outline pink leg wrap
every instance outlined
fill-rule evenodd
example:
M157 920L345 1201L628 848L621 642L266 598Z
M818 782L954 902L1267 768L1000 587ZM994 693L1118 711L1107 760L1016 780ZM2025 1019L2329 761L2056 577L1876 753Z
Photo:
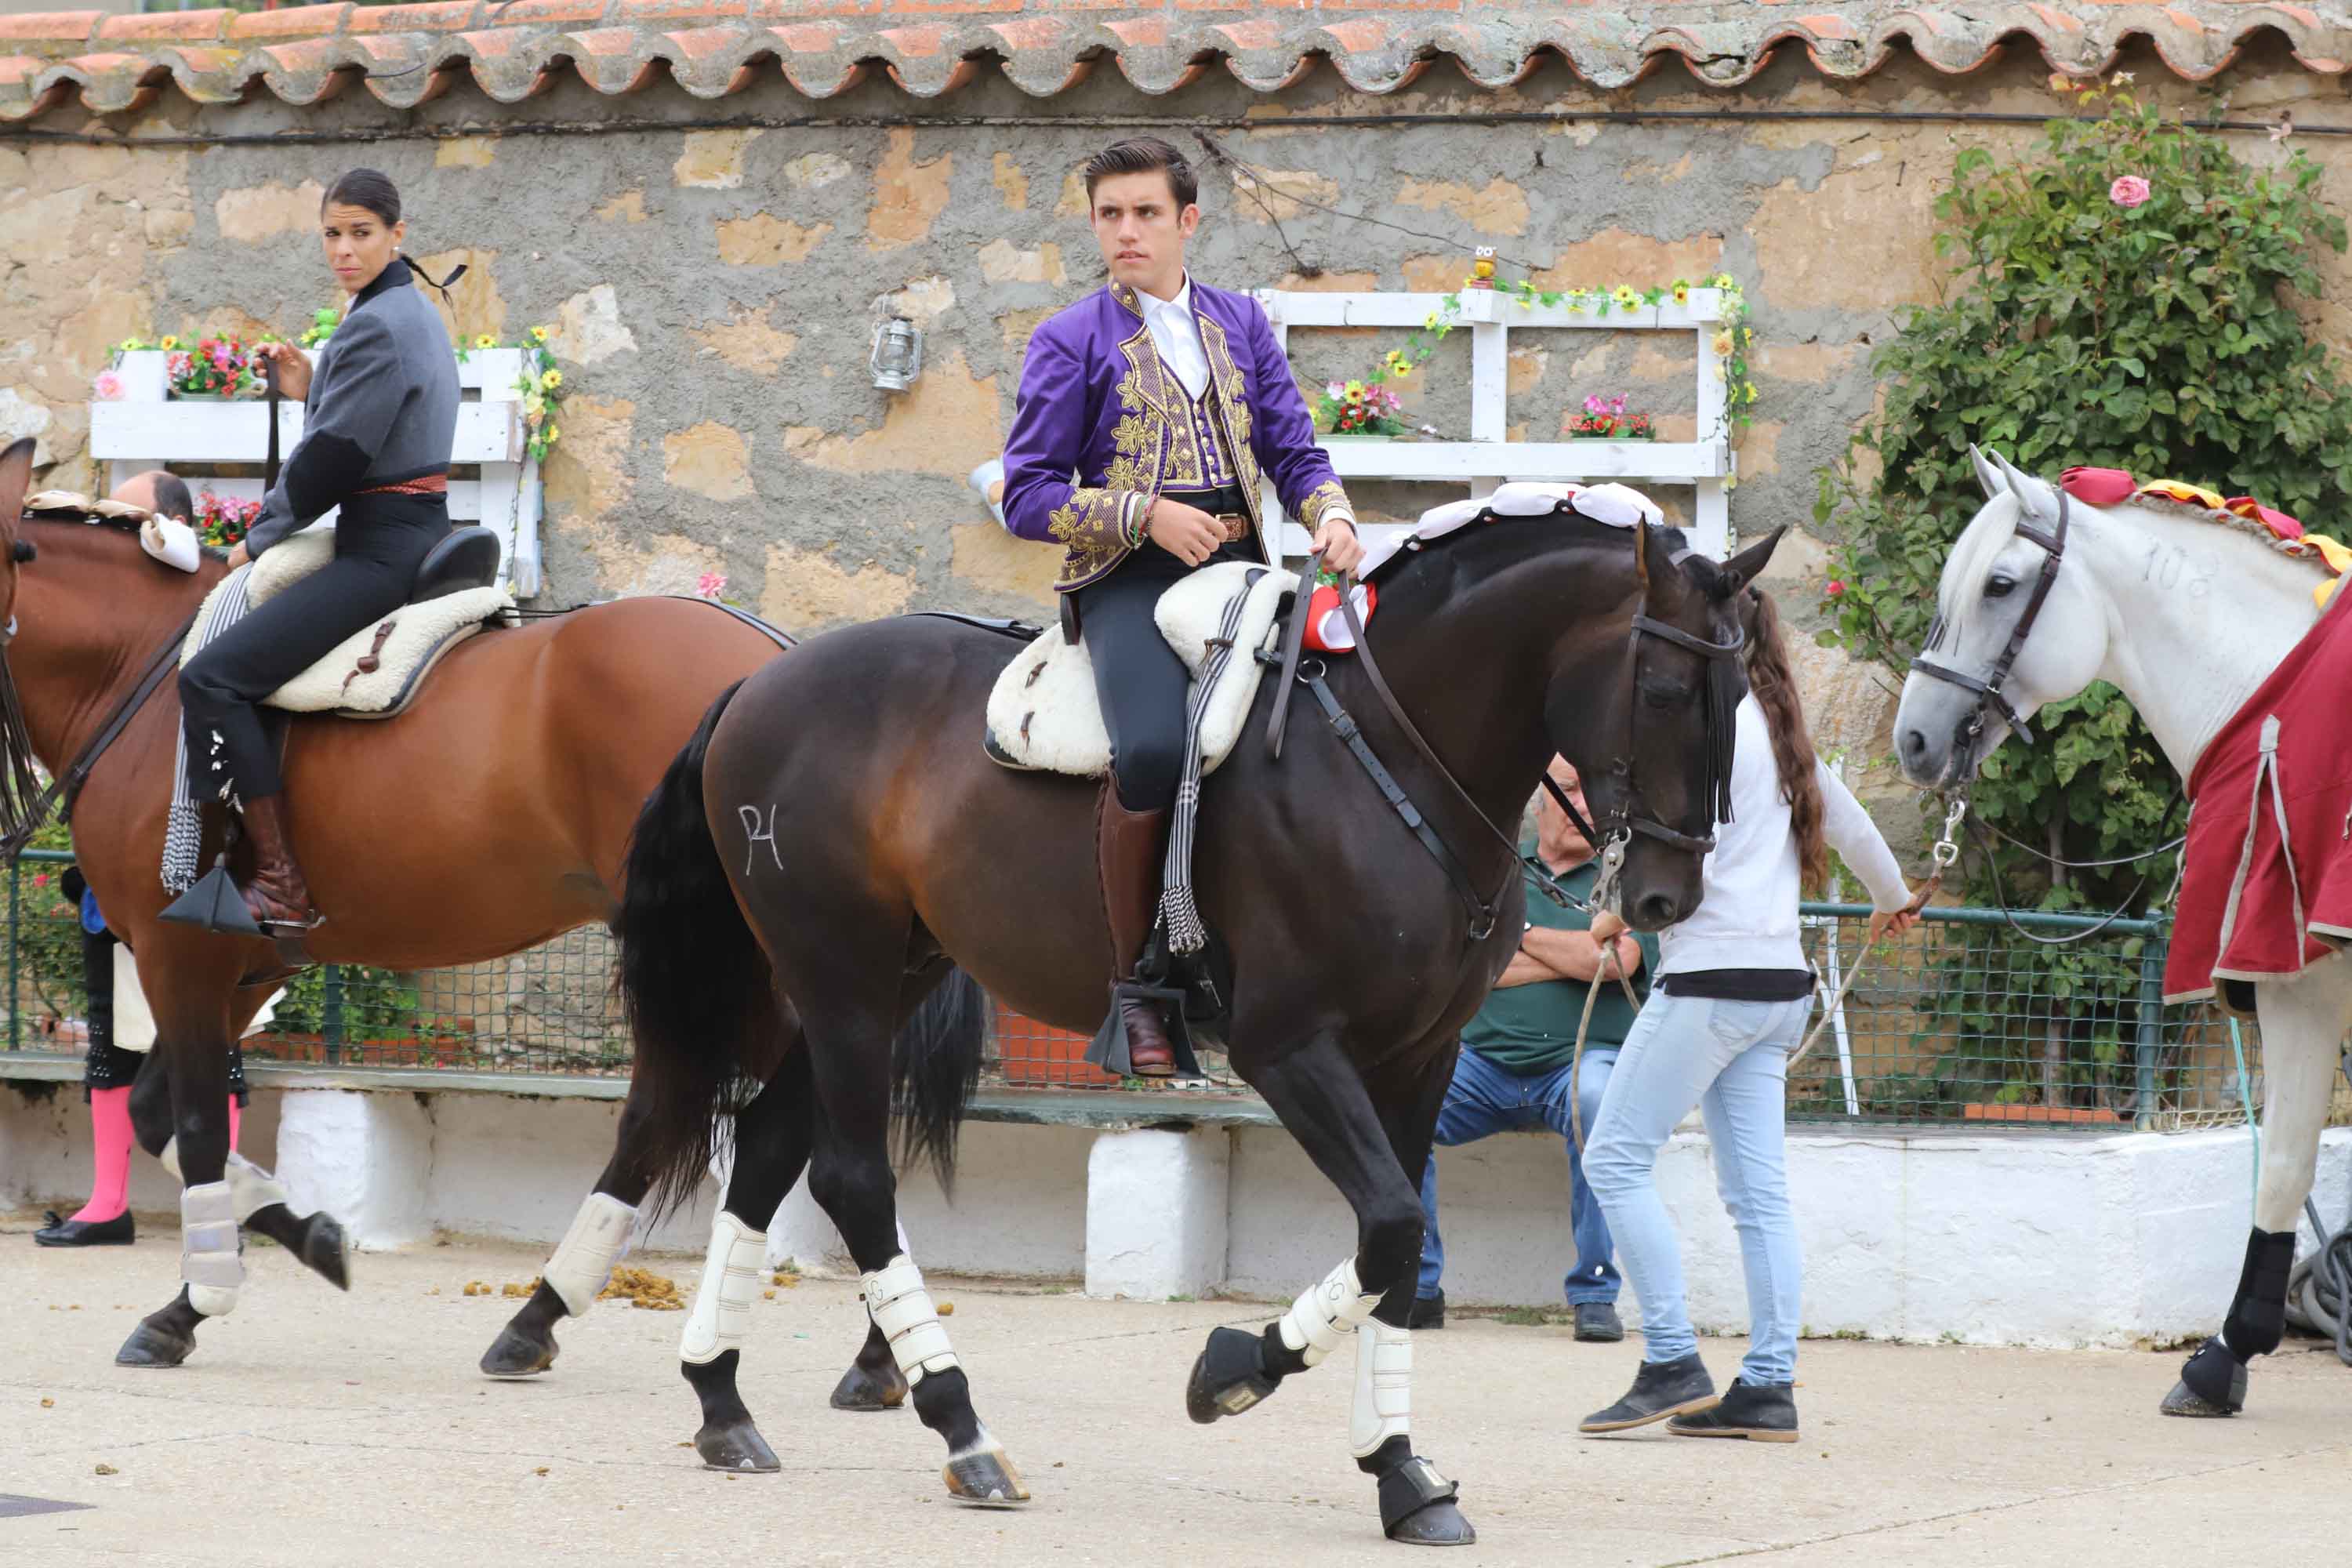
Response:
M128 1173L134 1137L128 1105L130 1087L91 1090L89 1107L95 1152L93 1181L89 1201L70 1218L88 1223L102 1222L118 1216L126 1209Z

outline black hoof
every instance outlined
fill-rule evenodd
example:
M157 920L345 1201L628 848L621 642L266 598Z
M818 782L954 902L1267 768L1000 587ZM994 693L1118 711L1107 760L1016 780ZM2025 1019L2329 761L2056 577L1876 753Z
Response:
M990 1448L950 1459L942 1470L950 1495L961 1501L979 1507L1013 1508L1031 1500L1015 1468L1000 1449Z
M735 1473L745 1472L764 1473L780 1471L780 1460L751 1421L747 1419L723 1425L706 1425L696 1436L695 1446L707 1468Z
M1458 1509L1458 1485L1441 1477L1427 1460L1412 1456L1380 1476L1378 1496L1385 1535L1391 1540L1408 1544L1433 1545L1461 1545L1475 1542L1476 1533ZM1402 1447L1403 1439L1391 1439Z
M1389 1540L1406 1544L1438 1546L1473 1544L1476 1539L1475 1531L1453 1500L1433 1502L1387 1530Z
M885 1412L903 1407L908 1396L908 1385L894 1363L880 1375L855 1363L843 1375L830 1397L830 1406L838 1410L865 1413Z
M2248 1384L2247 1368L2220 1338L2209 1339L2184 1365L2180 1379L2159 1407L2168 1415L2208 1418L2231 1416L2243 1408Z
M559 1348L551 1332L531 1333L510 1322L479 1360L479 1370L488 1377L509 1380L526 1378L547 1370L555 1360Z
M1224 1416L1239 1415L1272 1394L1279 1384L1279 1376L1265 1369L1261 1337L1228 1327L1213 1329L1206 1346L1191 1371L1186 1391L1186 1410L1192 1421L1207 1426Z
M115 1360L117 1366L152 1368L177 1367L196 1349L194 1336L142 1320L118 1352Z
M351 1287L351 1245L348 1234L337 1220L321 1211L304 1218L297 1255L305 1265L338 1289L348 1292Z

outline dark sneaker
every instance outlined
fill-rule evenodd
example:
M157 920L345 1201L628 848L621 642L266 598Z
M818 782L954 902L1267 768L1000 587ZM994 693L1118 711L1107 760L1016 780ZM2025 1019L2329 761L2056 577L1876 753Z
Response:
M1412 1331L1440 1330L1445 1326L1445 1299L1442 1289L1431 1296L1415 1298L1408 1312L1407 1329Z
M1607 1302L1584 1302L1574 1305L1574 1338L1579 1342L1618 1342L1624 1339L1624 1329L1614 1304Z
M1693 1413L1676 1416L1668 1423L1668 1431L1677 1436L1730 1437L1775 1442L1795 1442L1800 1435L1791 1384L1762 1384L1737 1381L1718 1403Z
M81 1247L100 1245L130 1245L134 1241L135 1226L128 1209L109 1220L95 1222L61 1218L54 1210L47 1213L47 1226L33 1233L37 1244L45 1247Z
M1587 1435L1628 1430L1715 1404L1715 1386L1696 1352L1673 1362L1643 1363L1629 1393L1614 1405L1585 1417L1578 1428Z

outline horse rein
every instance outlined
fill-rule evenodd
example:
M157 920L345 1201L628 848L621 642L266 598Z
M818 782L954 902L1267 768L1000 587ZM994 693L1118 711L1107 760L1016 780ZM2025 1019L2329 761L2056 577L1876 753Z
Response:
M13 860L54 813L69 824L79 797L95 766L178 665L180 654L201 610L201 604L155 648L130 689L112 706L96 733L32 803L26 819L0 841L0 859ZM275 359L262 361L268 427L264 490L276 488L281 466L278 417L281 396ZM16 634L16 619L11 616L1 647ZM5 676L13 689L13 675Z
M1374 658L1352 595L1344 583L1338 600L1358 661L1389 716L1419 755L1508 855L1512 868L1492 898L1481 898L1462 860L1372 754L1359 728L1329 690L1319 659L1311 675L1300 672L1307 595L1297 594L1281 663L1282 678L1268 725L1269 755L1278 760L1286 718L1288 696L1294 683L1307 685L1333 727L1400 816L1445 871L1470 914L1469 941L1475 943L1492 933L1513 873L1522 874L1558 906L1589 910L1613 902L1620 869L1633 833L1637 832L1693 853L1705 854L1715 848L1715 837L1688 836L1633 810L1632 752L1617 759L1612 768L1622 784L1620 803L1604 816L1612 829L1604 837L1547 773L1541 781L1601 858L1602 870L1590 900L1578 899L1550 880L1527 872L1516 839L1505 833L1466 791L1403 709ZM1635 647L1643 635L1659 637L1715 660L1736 657L1745 646L1745 631L1736 627L1731 640L1718 645L1637 612L1629 633ZM1321 552L1313 555L1301 585L1311 584L1319 571Z

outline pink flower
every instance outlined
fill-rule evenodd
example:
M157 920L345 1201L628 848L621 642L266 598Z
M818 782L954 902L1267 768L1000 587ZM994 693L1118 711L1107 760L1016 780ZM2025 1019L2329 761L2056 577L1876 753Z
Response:
M33 885L37 888L47 887L50 879L47 873L37 873L33 879Z
M101 372L96 378L93 384L95 395L100 400L112 401L122 397L125 389L120 376L112 371Z
M1845 585L1841 580L1832 579L1827 584L1827 594L1832 597L1842 595L1845 589Z
M725 574L715 573L704 573L698 578L696 589L697 596L716 601L727 587L728 579Z
M2116 178L2111 185L2109 193L2111 202L2121 207L2134 208L2147 202L2152 194L2150 184L2146 178L2135 175L2124 175Z

